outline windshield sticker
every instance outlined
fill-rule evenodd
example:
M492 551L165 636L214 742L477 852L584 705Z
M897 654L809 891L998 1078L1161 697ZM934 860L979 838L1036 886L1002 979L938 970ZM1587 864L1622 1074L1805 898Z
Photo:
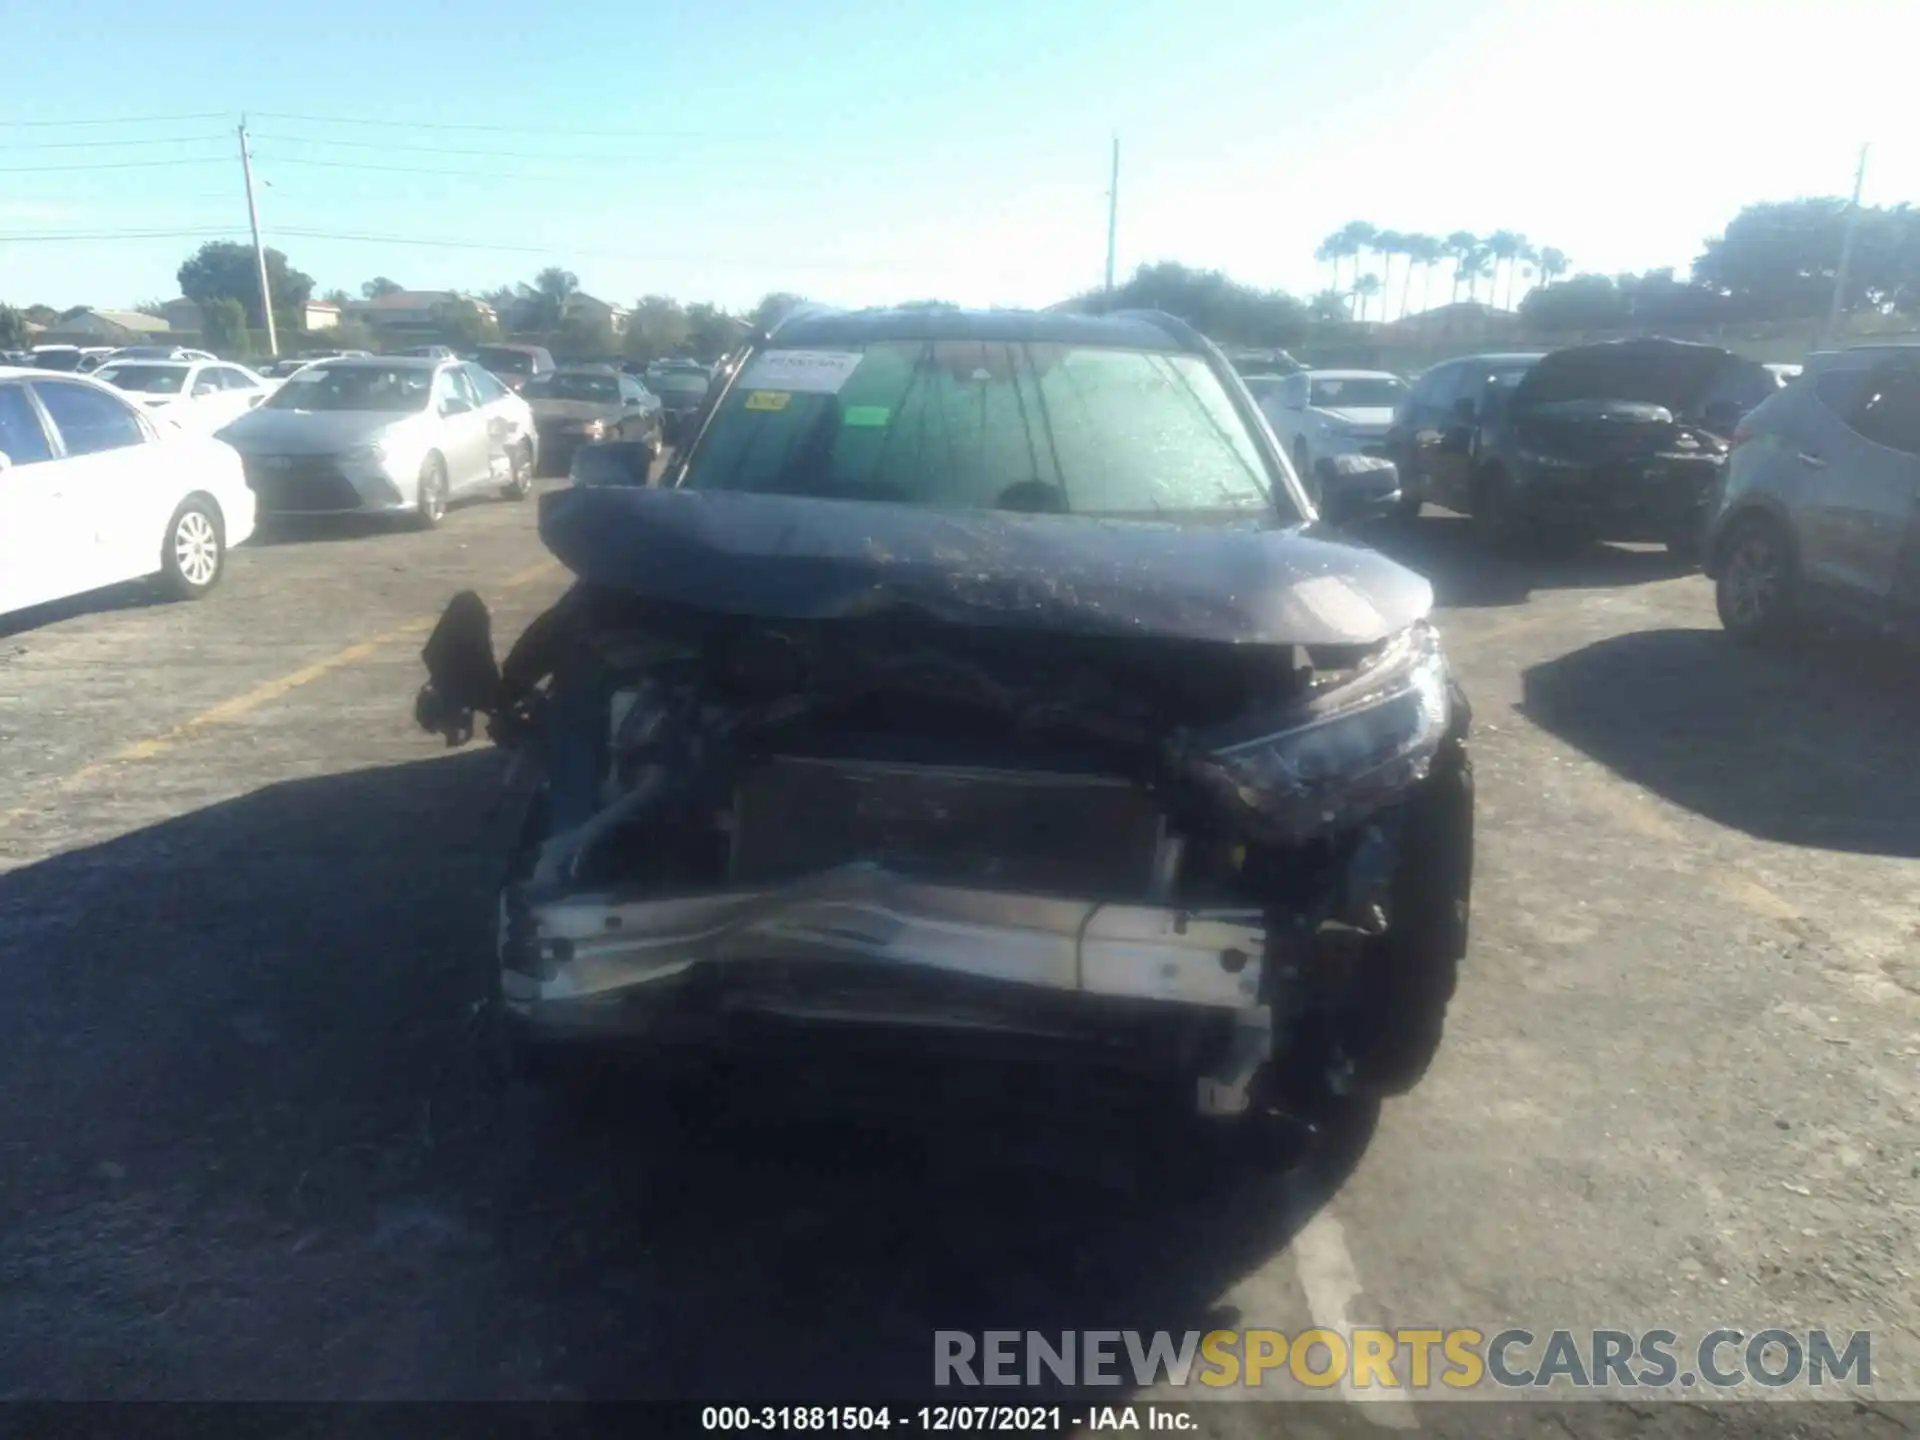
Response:
M847 427L874 428L883 428L888 425L890 418L890 408L883 406L866 405L849 407L844 411L843 424Z
M837 394L861 362L862 353L801 350L768 350L757 354L739 382L750 388L814 394Z
M744 408L750 411L780 411L787 408L792 396L788 392L760 390L751 392L747 395Z

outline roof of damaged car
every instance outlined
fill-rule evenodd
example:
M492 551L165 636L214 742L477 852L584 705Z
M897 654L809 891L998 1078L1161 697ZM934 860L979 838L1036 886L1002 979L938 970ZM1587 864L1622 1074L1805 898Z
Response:
M1513 408L1575 400L1614 400L1658 405L1676 413L1691 410L1702 400L1718 378L1731 367L1747 362L1721 347L1702 343L1647 337L1576 346L1550 352L1531 367L1514 389L1509 401Z
M1240 644L1368 645L1426 616L1434 598L1428 581L1365 546L1247 522L1185 524L717 491L574 487L541 496L539 531L549 550L583 581L672 607L772 621L852 620L902 610L969 627Z
M1160 351L1188 351L1196 348L1156 318L1137 312L1097 316L1048 311L972 310L950 307L910 307L839 312L815 311L797 313L777 326L770 343L779 348L810 348L894 341L946 340L1103 346Z

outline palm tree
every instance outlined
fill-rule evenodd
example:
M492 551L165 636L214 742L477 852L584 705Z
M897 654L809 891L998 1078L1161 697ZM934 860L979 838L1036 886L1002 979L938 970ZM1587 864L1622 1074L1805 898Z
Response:
M1362 322L1366 319L1368 299L1381 293L1382 285L1379 275L1370 272L1357 278L1354 289L1354 293L1358 301L1358 317Z
M1329 265L1329 288L1337 290L1340 282L1340 261L1356 253L1355 249L1348 246L1343 232L1335 232L1324 239L1316 249L1315 259Z
M1539 249L1523 238L1516 260L1521 278L1531 282L1535 274L1535 266L1539 257ZM1517 303L1514 297L1510 271L1510 282L1507 308L1513 309Z
M1567 273L1570 267L1569 259L1562 251L1553 247L1544 247L1538 253L1536 259L1543 289L1551 285L1555 279Z
M1442 242L1434 236L1419 233L1403 236L1403 245L1409 260L1403 279L1403 287L1400 313L1403 318L1408 312L1408 302L1413 266L1418 263L1422 272L1422 310L1427 309L1427 297L1433 264L1443 255Z
M1497 271L1497 264L1489 246L1485 244L1478 244L1469 252L1466 262L1468 274L1468 297L1470 302L1477 302L1477 286L1480 279L1487 279L1491 282ZM1489 304L1491 304L1493 287L1490 282Z
M1500 281L1503 267L1510 269L1524 242L1522 237L1514 232L1502 229L1485 238L1484 247L1492 263L1489 304L1498 307L1500 299Z
M1309 300L1309 313L1313 319L1328 322L1336 322L1349 318L1349 298L1336 287L1322 290Z
M1376 233L1373 244L1382 261L1381 279L1383 296L1390 297L1392 293L1392 267L1395 257L1405 257L1405 240L1400 232L1384 229ZM1383 297L1381 319L1386 320L1387 302Z
M1374 245L1378 235L1377 227L1368 221L1349 221L1339 232L1343 246L1348 247L1345 253L1354 259L1354 282L1357 289L1363 257Z
M1463 230L1450 233L1443 242L1443 257L1454 259L1455 265L1450 303L1458 303L1460 286L1467 278L1468 258L1479 244L1478 236Z

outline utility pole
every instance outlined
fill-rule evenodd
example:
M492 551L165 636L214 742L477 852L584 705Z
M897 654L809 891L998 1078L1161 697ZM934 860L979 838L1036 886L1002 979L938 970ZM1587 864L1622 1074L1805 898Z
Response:
M1115 253L1117 226L1117 195L1120 148L1117 133L1112 142L1111 176L1109 194L1109 220L1105 280L1105 289L1110 295L1114 287Z
M243 116L238 133L251 232L258 273L260 298L270 356L278 358L277 337L265 251L262 244L252 179L246 124Z
M1837 268L1831 306L1822 347L1831 346L1837 336L1844 308L1846 289L1860 214L1864 182L1870 145L1862 145L1851 202L1843 235L1842 249Z

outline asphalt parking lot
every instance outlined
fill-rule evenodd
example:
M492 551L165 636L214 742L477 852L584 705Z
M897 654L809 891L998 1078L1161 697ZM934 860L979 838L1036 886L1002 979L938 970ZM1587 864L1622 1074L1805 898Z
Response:
M928 1383L932 1330L1336 1325L1872 1329L1876 1394L1920 1399L1920 778L1914 762L1915 667L1838 642L1779 657L1736 650L1717 629L1706 584L1651 550L1610 548L1544 561L1489 561L1442 515L1384 543L1435 580L1449 649L1476 708L1481 831L1472 952L1435 1071L1366 1133L1205 1195L1165 1196L1127 1135L1072 1146L951 1116L906 1133L735 1108L692 1125L627 1092L579 1114L494 1082L472 1036L490 959L491 893L505 840L491 811L500 759L483 744L448 753L411 724L420 641L452 591L472 585L495 607L502 646L563 587L525 505L491 501L456 510L438 532L326 528L236 552L223 588L199 606L151 605L137 590L0 621L0 1397L257 1398L908 1395ZM1367 1405L1369 1425L1431 1424L1433 1406Z

